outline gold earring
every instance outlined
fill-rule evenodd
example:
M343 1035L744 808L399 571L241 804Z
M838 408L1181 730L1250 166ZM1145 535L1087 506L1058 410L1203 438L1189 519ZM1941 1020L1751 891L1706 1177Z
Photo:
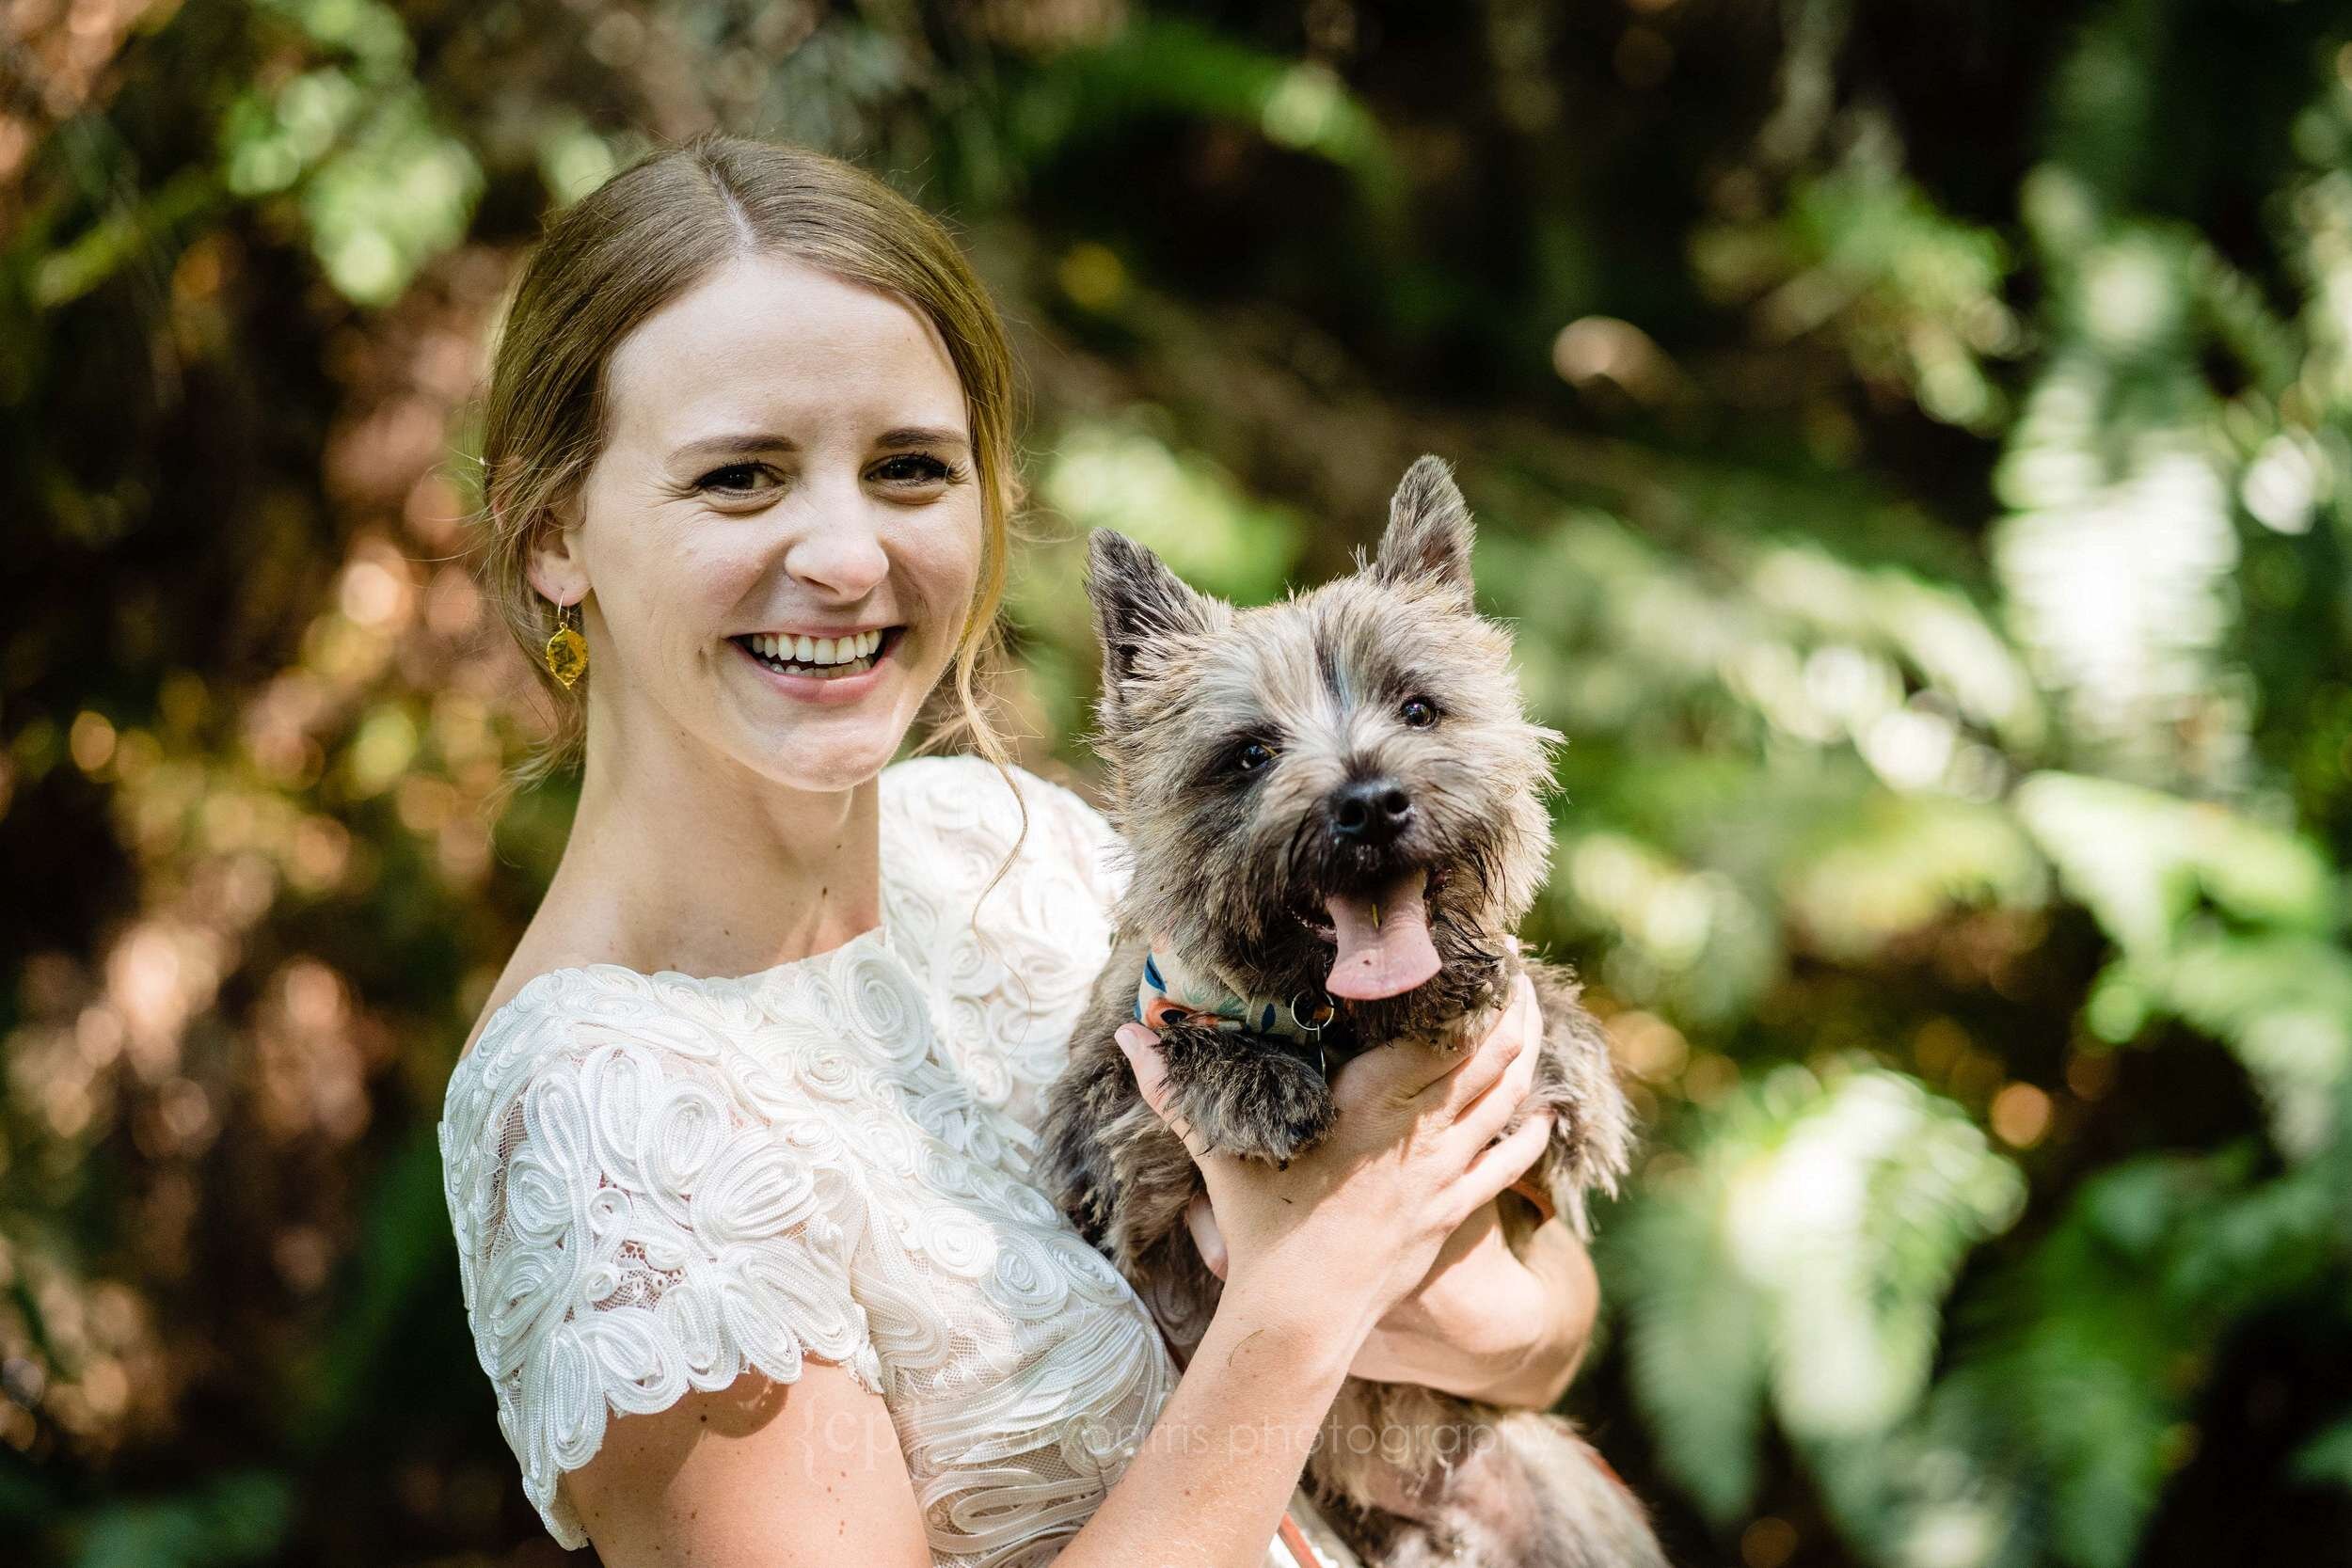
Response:
M570 689L587 669L588 646L578 626L578 605L557 605L557 627L546 643L543 656L548 670L566 689ZM567 610L573 619L566 625Z

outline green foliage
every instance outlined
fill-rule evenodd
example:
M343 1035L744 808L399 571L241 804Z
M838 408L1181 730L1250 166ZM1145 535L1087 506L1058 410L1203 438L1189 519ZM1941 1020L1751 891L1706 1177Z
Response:
M325 274L344 295L359 303L381 305L398 297L421 266L462 240L480 191L480 170L469 147L437 127L424 92L412 77L408 37L394 10L375 0L276 0L262 8L289 22L332 61L273 88L257 87L237 98L224 118L221 133L221 175L230 194L246 199L294 189L302 219Z
M2266 1182L2250 1177L2244 1151L2205 1158L2153 1157L2132 1162L2087 1181L2054 1231L1979 1297L1978 1334L1956 1370L1936 1392L1931 1417L1966 1433L1967 1449L1998 1471L2024 1512L2050 1519L2049 1557L2063 1563L2100 1568L2130 1562L2166 1477L2187 1460L2194 1400L2210 1373L2214 1346L2231 1320L2339 1275L2348 1260L2340 1168L2321 1182L2301 1175Z
M1634 1392L1658 1433L1666 1463L1719 1524L1750 1509L1757 1481L1754 1439L1763 1403L1794 1443L1837 1477L1914 1410L1927 1389L1946 1293L1969 1247L2012 1224L2025 1201L2024 1179L1952 1102L1925 1091L1915 1079L1860 1064L1842 1064L1825 1078L1785 1065L1690 1127L1685 1159L1651 1162L1648 1180L1611 1229L1610 1279L1626 1294Z
M292 1508L287 1485L281 1477L248 1472L223 1475L189 1496L147 1501L113 1503L94 1513L82 1530L75 1568L222 1568L268 1560L279 1547Z
M1694 247L1694 263L1712 292L1751 301L1760 325L1777 339L1791 340L1818 330L1834 331L1861 376L1899 389L1931 417L1988 436L2000 430L2008 401L1987 360L2015 356L2023 347L2021 327L2003 293L2012 266L2008 245L1994 230L1956 221L1884 160L1862 153L1836 169L1797 182L1781 214L1704 232Z
M1170 16L1146 15L1101 40L1056 53L1021 79L999 110L1008 152L1018 167L1036 167L1068 152L1074 144L1110 135L1142 119L1182 117L1231 122L1282 147L1327 159L1352 173L1369 201L1383 205L1393 199L1396 177L1381 128L1328 66L1268 52Z
M1298 552L1303 527L1289 509L1256 503L1201 456L1171 450L1164 440L1141 429L1083 424L1064 429L1039 481L1040 499L1082 532L1104 527L1128 530L1201 590L1253 604L1277 596Z
M2352 1419L2330 1428L2299 1451L2296 1459L2296 1473L2306 1481L2352 1488Z
M1083 781L1097 650L1079 580L1087 529L1130 531L1205 588L1253 602L1347 567L1413 455L1453 459L1478 513L1481 594L1513 626L1527 701L1564 736L1553 873L1528 933L1578 963L1613 1030L1650 1144L1599 1234L1608 1349L1570 1400L1693 1560L1988 1568L2326 1560L2352 1528L2352 30L2337 7L2156 0L1951 8L1798 2L1738 23L1707 7L1152 6L198 0L33 18L22 55L54 77L0 103L0 502L15 569L0 576L0 1519L39 1563L491 1561L534 1533L464 1335L431 1134L448 1066L560 855L572 801L559 784L486 819L501 774L544 721L466 567L473 394L503 286L540 221L656 141L722 125L857 156L950 219L1007 309L1023 353L1037 539L1013 562L1007 700L1031 765Z

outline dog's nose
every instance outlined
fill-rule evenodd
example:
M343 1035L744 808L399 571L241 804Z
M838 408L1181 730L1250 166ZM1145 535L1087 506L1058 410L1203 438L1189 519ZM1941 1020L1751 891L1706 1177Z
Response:
M1378 778L1349 782L1332 794L1327 804L1333 836L1343 843L1368 847L1383 847L1400 837L1413 820L1414 807L1411 799L1393 779Z

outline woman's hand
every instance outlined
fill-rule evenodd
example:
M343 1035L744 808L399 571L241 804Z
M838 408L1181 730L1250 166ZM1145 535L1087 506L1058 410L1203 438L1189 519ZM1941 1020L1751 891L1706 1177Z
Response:
M1168 1106L1164 1069L1153 1032L1131 1022L1118 1031L1146 1102L1184 1139L1201 1173L1224 1247L1227 1286L1218 1312L1245 1301L1249 1311L1312 1318L1328 1329L1339 1307L1350 1347L1360 1347L1376 1323L1426 1279L1449 1239L1530 1164L1552 1132L1552 1111L1542 1106L1502 1136L1528 1096L1536 1061L1533 1034L1524 1027L1498 1027L1470 1050L1449 1053L1421 1041L1402 1040L1367 1051L1343 1066L1330 1085L1341 1113L1324 1139L1283 1167L1201 1147L1202 1141Z
M1349 1370L1353 1375L1376 1381L1411 1383L1501 1405L1548 1409L1565 1394L1588 1345L1598 1305L1598 1285L1588 1254L1565 1220L1548 1221L1530 1237L1524 1257L1515 1255L1504 1243L1495 1203L1490 1203L1452 1238L1422 1289L1407 1297L1377 1324Z
M1597 1306L1597 1283L1584 1248L1565 1223L1555 1219L1536 1230L1522 1259L1505 1243L1497 1198L1481 1205L1443 1243L1424 1277L1377 1322L1349 1368L1352 1375L1378 1381L1411 1383L1500 1404L1547 1408L1564 1393L1588 1342ZM1532 1052L1542 1039L1541 1019L1532 987L1524 977L1490 1036L1516 1032L1515 1051ZM1196 1194L1185 1217L1205 1263L1222 1279L1227 1266L1225 1243L1208 1194Z

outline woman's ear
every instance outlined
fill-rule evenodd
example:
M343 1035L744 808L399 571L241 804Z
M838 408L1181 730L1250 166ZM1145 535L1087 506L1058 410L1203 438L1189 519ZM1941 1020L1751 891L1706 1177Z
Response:
M567 605L579 602L588 591L589 578L578 520L578 498L569 496L549 507L549 515L543 520L527 553L526 575L532 587L553 604Z

